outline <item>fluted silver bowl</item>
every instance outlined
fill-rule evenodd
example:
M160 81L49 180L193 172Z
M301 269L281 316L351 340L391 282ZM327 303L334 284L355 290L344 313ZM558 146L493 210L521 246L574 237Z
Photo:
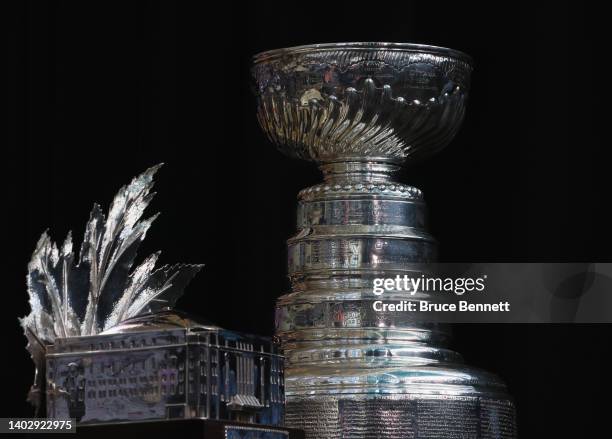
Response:
M433 46L399 43L340 43L302 46L268 51L255 55L253 73L258 104L258 119L263 129L275 144L288 155L324 163L343 161L378 161L399 163L429 155L444 147L452 140L463 120L472 67L470 57L458 51Z

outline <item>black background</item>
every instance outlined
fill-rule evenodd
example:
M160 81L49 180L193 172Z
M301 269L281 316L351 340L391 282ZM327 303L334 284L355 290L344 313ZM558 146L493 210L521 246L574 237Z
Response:
M431 231L440 241L443 261L611 261L610 171L602 133L610 123L603 94L609 85L605 47L598 47L607 31L595 12L559 1L549 6L515 2L320 2L219 2L35 2L16 2L4 16L8 23L8 137L2 150L3 208L2 250L3 400L2 416L27 416L32 412L24 401L33 371L16 318L28 312L25 284L26 264L40 233L47 228L57 242L71 229L79 241L94 200L107 207L116 190L149 165L166 162L157 179L158 194L149 212L163 211L151 230L140 255L163 248L162 262L203 262L207 266L192 284L179 306L228 328L264 334L272 334L274 298L287 291L285 241L294 231L295 193L321 179L315 166L285 158L270 145L257 125L249 75L251 55L262 50L307 43L345 41L405 41L447 46L472 54L476 63L467 118L456 139L444 152L422 164L402 171L401 179L424 190L431 214ZM505 379L517 402L521 437L582 437L604 427L610 383L611 327L603 325L465 325L457 327L454 345L470 364L494 371Z

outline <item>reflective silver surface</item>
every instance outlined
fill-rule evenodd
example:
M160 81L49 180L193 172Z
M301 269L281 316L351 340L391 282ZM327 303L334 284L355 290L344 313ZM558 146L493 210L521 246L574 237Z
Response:
M146 171L117 193L105 218L99 206L95 204L87 224L78 262L74 255L70 234L59 250L46 233L42 235L28 267L28 289L31 311L21 322L29 342L28 347L36 364L36 377L28 398L38 406L38 415L53 418L75 418L80 425L195 418L209 420L242 422L241 426L226 425L224 434L249 438L288 437L289 433L272 427L283 424L284 406L283 359L270 339L226 330L209 324L203 324L184 314L170 310L191 279L201 269L200 265L179 264L155 268L159 253L152 254L133 268L138 248L156 215L146 219L142 217L152 198L153 179L159 165Z
M28 266L27 282L31 313L22 320L22 326L44 342L52 342L58 337L92 335L114 326L127 318L173 306L185 287L202 266L185 264L168 265L155 269L159 252L149 256L137 266L133 267L139 246L157 215L142 219L143 214L155 194L151 192L154 184L153 178L161 164L147 170L117 192L106 217L98 204L94 204L87 224L79 256L75 258L71 232L59 249L46 232L42 234Z
M469 57L453 50L419 45L387 43L347 43L306 46L270 51L255 56L253 71L260 124L271 140L286 154L317 162L324 175L324 183L302 190L298 196L297 234L288 241L288 267L293 289L277 301L276 327L287 361L286 369L287 425L305 429L309 438L405 438L453 437L515 438L514 406L502 383L495 375L462 365L461 356L445 347L449 337L447 326L411 321L409 313L374 312L373 308L372 279L412 273L412 264L436 261L436 242L427 230L427 216L422 194L418 189L396 182L392 176L402 163L425 157L448 144L459 128L464 115L471 69Z
M117 192L106 217L98 204L94 204L86 228L78 259L74 254L71 232L59 249L45 231L40 238L28 266L27 285L31 312L20 321L28 341L27 347L36 366L35 379L28 398L36 407L40 407L43 399L46 349L60 338L93 335L110 328L128 318L172 307L194 275L201 269L202 265L178 264L155 268L159 253L152 254L136 267L132 268L139 246L157 215L142 219L144 212L155 194L151 192L154 182L153 178L161 164L147 170Z
M256 55L254 69L259 100L258 117L261 125L272 141L290 155L321 162L365 158L397 162L429 154L444 147L453 137L463 119L471 69L468 56L453 50L421 45L390 43L346 43L305 46L270 51Z
M282 425L284 409L283 378L283 361L270 339L228 331L210 324L203 324L183 313L161 311L131 318L98 335L58 338L47 350L47 418L75 418L80 425L194 418L245 422L261 425Z

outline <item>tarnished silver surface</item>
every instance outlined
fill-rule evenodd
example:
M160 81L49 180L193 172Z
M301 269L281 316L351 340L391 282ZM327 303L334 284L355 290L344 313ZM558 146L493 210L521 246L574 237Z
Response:
M471 70L470 58L458 51L428 46L390 43L347 43L305 46L269 51L255 56L253 69L260 125L273 142L286 154L317 162L324 174L324 183L305 189L298 195L297 234L288 241L288 267L293 290L277 301L276 327L286 358L287 425L305 429L309 438L454 438L458 437L515 438L514 406L502 382L494 375L463 365L460 355L444 347L449 337L448 326L413 321L408 313L386 313L373 311L372 278L414 273L415 264L436 261L436 242L427 230L425 205L420 190L394 181L392 175L402 163L428 156L448 144L459 128L464 115Z

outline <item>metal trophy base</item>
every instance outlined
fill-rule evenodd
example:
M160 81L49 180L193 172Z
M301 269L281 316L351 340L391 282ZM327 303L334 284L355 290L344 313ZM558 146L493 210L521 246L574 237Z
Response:
M397 182L390 177L394 167L383 164L335 164L331 175L329 167L323 166L326 182L322 190L310 188L301 193L298 208L298 234L289 241L289 269L293 282L292 292L281 297L277 303L277 335L280 339L286 356L286 425L305 430L308 439L402 439L453 438L510 439L516 436L514 405L502 381L493 374L462 364L461 356L445 346L450 337L448 325L416 322L410 313L375 311L373 303L381 298L372 293L372 278L409 274L414 264L436 260L436 244L425 228L425 205L420 191ZM406 299L405 292L387 292L383 300ZM379 172L351 175L340 170L373 169Z
M323 435L308 437L351 438L399 438L403 439L420 438L468 438L491 439L513 438L515 434L514 421L514 406L508 400L470 396L401 394L403 395L346 395L338 396L290 398L287 408L287 421L290 425L299 426L306 431L315 432Z
M80 438L95 439L152 437L179 437L183 439L303 439L305 434L301 431L273 426L257 425L226 421L199 419L187 419L183 420L171 420L114 424L77 426L76 434L66 434L65 437L76 439Z

